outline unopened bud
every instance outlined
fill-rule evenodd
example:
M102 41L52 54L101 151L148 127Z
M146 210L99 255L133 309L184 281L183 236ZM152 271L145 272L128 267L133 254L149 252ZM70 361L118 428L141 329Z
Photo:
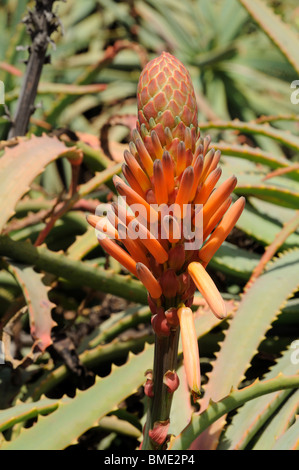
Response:
M171 307L171 308L165 311L165 316L167 320L167 322L171 327L175 327L176 328L179 324L179 319L177 313L177 308L173 307Z
M159 280L160 284L162 288L163 295L167 298L174 298L176 295L179 289L179 284L175 271L172 269L168 269L167 271L163 272L163 273Z
M168 263L169 267L175 271L177 271L181 269L185 261L185 253L184 246L182 245L177 245L169 250L169 254Z
M158 308L157 314L152 317L151 322L153 328L158 337L165 336L169 336L171 332L165 315L164 310L161 306L160 308Z
M167 386L169 394L170 393L174 393L177 389L179 386L179 378L176 372L174 371L168 370L164 375L163 381L166 386Z

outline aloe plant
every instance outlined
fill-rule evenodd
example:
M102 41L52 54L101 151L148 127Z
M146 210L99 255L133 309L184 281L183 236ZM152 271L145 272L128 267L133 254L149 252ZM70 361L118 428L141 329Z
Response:
M1 119L0 202L0 446L1 450L89 448L127 453L135 449L174 451L207 449L220 450L298 449L298 212L299 176L296 160L299 147L296 110L289 102L289 82L298 70L295 19L285 4L277 5L274 12L259 1L191 2L163 2L118 2L89 0L81 3L61 2L58 13L64 25L65 37L54 37L58 49L51 52L53 64L44 68L36 97L44 102L32 117L28 134L8 141L9 119ZM10 30L20 21L25 4L6 0L2 18L7 18L0 70L6 85L7 104L13 115L26 67L20 64L14 46L25 40L25 26L19 25L9 41ZM203 214L193 219L204 233L200 245L189 251L178 234L174 213L162 217L155 204L176 204L203 205ZM138 202L157 220L158 231L149 238L123 237L126 229L138 229L147 235L152 228L139 221L134 225L133 213L116 204L120 194L130 204ZM270 102L263 94L266 81L275 92ZM214 18L221 12L223 23L216 30ZM103 202L108 214L98 215ZM265 44L270 53L259 58ZM256 40L260 44L253 54L251 46ZM198 23L206 32L198 37ZM169 238L161 237L164 224ZM101 140L96 136L101 126Z

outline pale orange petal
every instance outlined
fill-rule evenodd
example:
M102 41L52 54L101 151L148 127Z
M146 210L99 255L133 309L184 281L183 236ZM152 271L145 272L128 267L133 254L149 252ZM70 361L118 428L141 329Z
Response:
M204 268L201 263L195 262L191 262L188 267L188 271L198 289L201 293L211 309L217 318L221 319L226 317L227 313L225 304L216 286L211 278Z
M184 366L188 384L195 397L200 396L201 380L200 363L198 345L197 337L194 322L194 318L192 310L187 307L182 307L178 309L177 314L179 319L184 360Z

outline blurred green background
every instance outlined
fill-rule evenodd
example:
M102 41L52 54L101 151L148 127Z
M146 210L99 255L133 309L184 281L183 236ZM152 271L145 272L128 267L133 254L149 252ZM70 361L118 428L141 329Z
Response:
M64 2L57 1L54 6L62 22L61 32L53 36L54 44L50 49L51 64L44 67L35 116L46 121L55 127L64 126L76 131L86 132L96 135L111 116L136 113L136 86L141 69L145 62L166 50L172 53L186 65L191 73L198 99L200 121L237 118L247 121L263 115L290 114L296 111L290 100L290 83L297 78L295 71L279 50L256 24L237 0L186 0L182 2L175 0L118 1L114 0L68 0ZM0 9L0 24L1 28L0 61L13 65L23 73L25 69L24 61L29 56L26 47L30 41L21 20L27 7L34 3L23 0L3 0ZM299 8L297 0L264 1L295 30L299 30ZM6 103L12 113L15 107L22 77L8 74L1 63L0 78L6 84ZM63 88L62 84L87 84L92 83L107 84L103 92L81 92ZM120 49L110 61L105 54L108 47L116 45ZM124 128L115 128L115 140L121 140L127 132ZM280 122L279 126L283 128L296 126L290 123ZM67 91L67 99L62 100L63 94ZM6 138L3 129L1 137Z

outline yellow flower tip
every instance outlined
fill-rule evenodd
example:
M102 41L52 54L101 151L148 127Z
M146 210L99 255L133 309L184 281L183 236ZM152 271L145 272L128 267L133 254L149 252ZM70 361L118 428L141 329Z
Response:
M189 308L184 306L178 309L177 314L179 319L182 343L184 362L184 366L188 385L194 397L198 397L200 393L201 383L200 361L199 356L198 344L194 321L193 311Z
M190 275L198 289L201 293L209 306L211 310L217 318L222 319L227 316L226 306L224 301L216 286L211 278L204 268L201 263L195 262L191 262L188 267L188 271Z
M142 263L141 264L140 262L136 264L136 269L138 277L140 280L144 285L153 299L157 299L161 297L162 293L162 291L161 287L159 283L148 268Z

